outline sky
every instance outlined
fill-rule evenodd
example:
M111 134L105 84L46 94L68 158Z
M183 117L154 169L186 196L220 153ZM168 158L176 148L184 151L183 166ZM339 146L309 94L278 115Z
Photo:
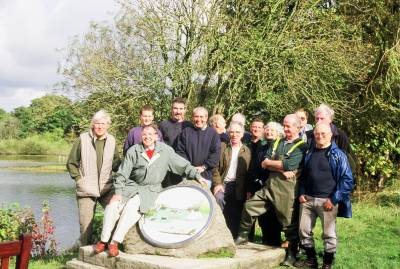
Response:
M28 106L31 100L42 96L48 93L54 93L52 86L64 78L57 74L58 63L62 61L65 57L62 51L75 36L81 36L89 30L90 21L103 22L111 22L119 6L112 0L0 0L0 108L9 112L20 106Z

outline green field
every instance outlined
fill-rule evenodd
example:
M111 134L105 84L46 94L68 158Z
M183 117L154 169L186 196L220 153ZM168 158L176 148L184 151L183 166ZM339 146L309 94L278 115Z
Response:
M353 219L347 219L339 218L337 228L339 241L336 262L334 268L338 268L347 269L352 268L356 269L360 268L365 269L373 268L382 269L386 269L400 268L400 206L383 207L368 203L358 202L353 205ZM67 261L78 255L73 253L61 255L59 257L40 260L33 259L30 263L30 268L39 269L62 268ZM315 234L317 245L317 252L321 263L323 250L322 245L320 223L317 223ZM287 267L278 267L282 269Z

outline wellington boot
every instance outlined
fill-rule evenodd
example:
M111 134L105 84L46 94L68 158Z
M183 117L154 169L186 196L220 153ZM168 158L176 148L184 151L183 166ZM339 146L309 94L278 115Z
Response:
M239 230L239 234L238 236L235 240L235 242L234 240L235 245L241 245L247 243L249 241L248 237L249 233L248 232L240 231Z

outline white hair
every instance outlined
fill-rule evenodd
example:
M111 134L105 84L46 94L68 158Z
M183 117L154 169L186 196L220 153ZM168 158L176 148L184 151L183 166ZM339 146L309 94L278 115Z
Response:
M246 121L246 117L242 114L241 113L237 113L233 115L231 121L234 122L238 122L242 124L244 126Z
M197 114L198 113L202 113L206 115L207 118L208 116L208 110L205 108L200 106L193 109L193 115Z
M104 110L100 110L94 114L91 120L90 128L91 127L92 129L94 125L97 121L101 120L105 120L108 126L111 124L111 118L108 113Z
M245 130L243 124L237 121L232 121L229 126L228 128L228 132L234 127L239 127L240 130L243 134Z
M326 104L322 103L315 109L314 114L315 116L318 113L323 113L327 115L331 120L332 121L333 121L334 115L334 111L331 107Z
M295 126L299 128L301 127L301 121L299 117L295 114L289 114L284 117L286 118L284 119L289 118L293 121L292 122L294 125Z
M271 121L272 122L268 122L264 127L264 129L268 128L276 131L277 132L279 137L283 137L284 133L282 125L280 123Z

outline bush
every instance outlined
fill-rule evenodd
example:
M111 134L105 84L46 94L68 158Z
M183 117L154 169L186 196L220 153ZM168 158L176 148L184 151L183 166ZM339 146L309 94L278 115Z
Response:
M59 154L64 155L68 154L70 148L70 144L60 137L60 132L54 133L46 133L41 135L35 134L23 139L8 139L0 140L0 152L3 154L28 155L55 155Z
M13 204L0 209L0 241L10 241L17 240L21 233L32 233L32 248L31 255L39 257L49 256L53 256L57 255L57 244L54 235L55 228L53 225L53 221L50 215L50 208L47 201L43 201L42 214L43 212L40 222L36 222L34 216L32 209L28 207L20 208L18 204Z
M0 208L0 242L4 241L8 241L17 240L21 233L27 233L32 231L35 224L35 221L33 212L30 208L26 207L21 209L18 204L13 204L8 206Z

